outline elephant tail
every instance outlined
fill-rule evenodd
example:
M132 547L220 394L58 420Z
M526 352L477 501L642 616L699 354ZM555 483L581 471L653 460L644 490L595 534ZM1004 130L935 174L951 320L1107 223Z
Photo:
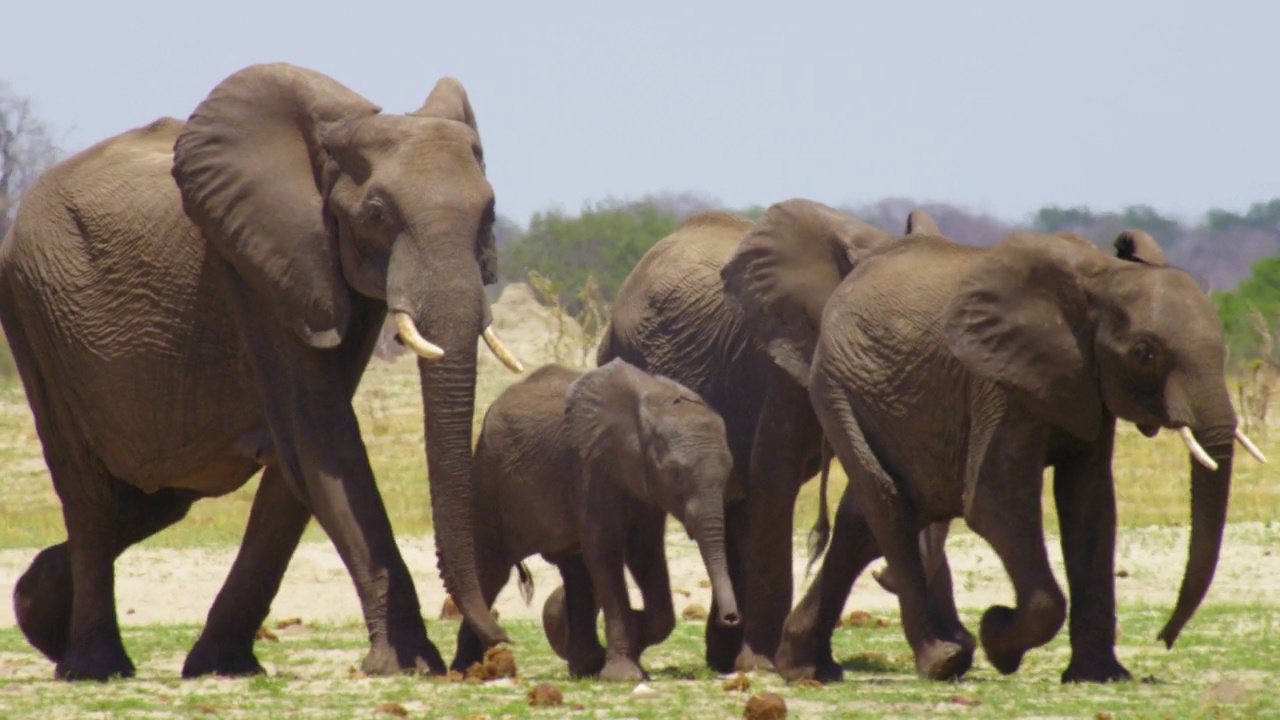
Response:
M517 564L518 582L519 591L526 605L531 604L533 597L535 588L533 578L526 564L522 562Z
M831 532L827 495L830 468L833 452L828 441L824 438L822 446L821 476L820 476L818 517L808 535L807 542L809 558L805 576L808 577L814 565L822 555L828 544Z

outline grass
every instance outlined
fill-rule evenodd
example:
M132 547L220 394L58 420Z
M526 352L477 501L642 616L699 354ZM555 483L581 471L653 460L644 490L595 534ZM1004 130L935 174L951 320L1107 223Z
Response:
M373 361L354 401L371 462L397 534L422 535L431 531L430 498L426 476L420 393L415 365L404 359L393 364ZM60 505L51 485L42 452L20 384L11 381L0 386L0 465L6 469L6 480L0 484L0 548L43 547L65 538ZM1188 453L1174 434L1165 432L1150 440L1127 424L1120 424L1114 465L1121 525L1138 527L1189 523ZM197 502L185 520L146 542L150 546L178 547L226 545L239 542L257 484L256 479L225 497ZM1261 465L1241 451L1237 457L1230 512L1230 521L1280 519L1280 483ZM484 409L516 377L504 371L482 372L477 389L478 422ZM810 482L802 489L795 513L796 528L805 532L816 517L818 483ZM1057 530L1051 483L1045 482L1045 528ZM847 480L837 465L833 470L829 496L834 507ZM1269 457L1280 458L1280 438L1255 438ZM324 540L321 530L313 522L305 539ZM963 522L954 523L956 532L967 532Z
M783 695L792 717L920 717L940 711L967 718L1082 717L1165 718L1274 717L1280 714L1280 697L1273 690L1280 673L1274 653L1280 642L1280 607L1221 605L1203 609L1171 653L1152 640L1164 618L1164 609L1131 608L1121 612L1119 657L1141 681L1103 686L1063 686L1058 679L1070 653L1063 633L1047 646L1031 652L1016 675L1000 676L980 656L968 676L957 684L918 681L899 626L841 628L835 635L836 656L846 667L846 682L815 688L788 685L773 674L753 674L747 692L725 691L722 679L702 665L702 623L681 622L668 642L650 650L643 659L656 697L633 698L631 686L569 680L563 663L551 653L536 622L508 621L520 674L516 681L474 686L419 677L351 678L350 668L358 664L367 647L362 625L301 625L279 633L279 642L259 641L256 651L270 675L247 679L178 680L181 663L199 628L191 625L127 627L124 640L140 672L133 680L69 685L48 681L52 669L13 628L0 631L0 664L7 679L0 687L0 717L333 717L563 717L708 718L742 717L747 697L762 690ZM564 707L532 708L525 699L527 690L542 682L554 683L563 693ZM448 655L457 623L433 622L429 632ZM967 611L965 621L975 626L978 615Z

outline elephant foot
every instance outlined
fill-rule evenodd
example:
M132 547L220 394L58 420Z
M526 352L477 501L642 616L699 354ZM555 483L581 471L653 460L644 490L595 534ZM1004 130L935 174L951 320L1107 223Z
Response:
M1015 646L1008 642L1016 616L1015 610L1005 606L993 606L984 613L980 629L983 649L990 663L1001 673L1007 675L1014 673L1019 669L1022 658L1026 652L1026 648Z
M789 682L796 682L804 680L815 680L824 684L842 681L844 670L834 659L829 649L821 651L806 647L806 643L784 639L775 658L775 668L779 675Z
M609 657L600 671L598 676L600 680L608 682L640 682L648 679L648 675L637 662L626 657L614 655Z
M420 643L405 643L394 645L385 640L375 641L361 665L361 671L370 676L386 676L409 672L415 672L434 675L445 675L446 668L442 658L434 644L424 638Z
M980 627L981 642L988 659L999 672L1007 675L1017 671L1026 650L1042 645L1052 639L1066 620L1065 600L1060 597L1055 598L1043 591L1034 592L1028 602L1018 610L1003 606L993 606L984 613Z
M947 627L951 634L953 640L967 650L971 655L975 653L977 648L977 638L962 624Z
M72 644L58 663L55 670L55 678L70 681L89 680L106 681L112 678L132 678L136 673L136 668L123 647L118 629L114 625L92 631Z
M750 646L744 645L737 656L734 663L734 670L738 672L764 671L771 672L776 668L772 658L760 653L755 652Z
M1084 661L1073 658L1067 669L1063 673L1061 679L1062 683L1070 683L1089 682L1096 683L1127 682L1132 680L1132 675L1111 653L1109 657L1092 661Z
M572 657L568 659L568 667L569 675L575 679L591 678L600 675L606 663L606 657L604 651L588 654L576 658Z
M207 635L202 634L190 651L184 663L182 674L183 679L191 679L211 675L226 677L244 677L267 674L252 651L252 643L246 646L242 643L221 643L207 639Z
M742 625L735 628L729 628L718 625L712 618L708 618L705 636L706 645L705 658L708 667L721 674L727 674L735 671L736 661L743 648L743 634Z
M13 600L16 621L29 643L53 662L61 662L70 645L70 629L72 605L72 588L68 548L64 543L41 551L15 585Z
M960 678L971 668L974 655L973 651L965 648L958 643L946 641L937 641L926 645L916 657L916 664L918 675L925 679L939 681L948 681Z
M568 660L568 624L566 598L566 591L563 585L559 585L545 600L542 615L545 636L554 653L563 660Z

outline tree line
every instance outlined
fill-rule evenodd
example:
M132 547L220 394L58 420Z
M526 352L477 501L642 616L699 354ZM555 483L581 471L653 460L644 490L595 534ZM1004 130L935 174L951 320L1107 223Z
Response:
M1280 307L1280 198L1254 203L1243 213L1213 208L1192 224L1140 204L1108 212L1084 207L1046 206L1017 222L943 203L894 198L862 205L845 205L837 208L891 233L902 232L907 214L918 207L931 213L943 233L957 242L989 247L1009 232L1024 230L1047 232L1069 231L1083 235L1108 251L1116 235L1124 229L1141 229L1152 235L1162 246L1170 263L1189 272L1215 299L1229 344L1238 357L1249 357L1258 350L1258 315L1269 329L1274 327ZM695 193L664 193L633 200L608 199L590 202L576 213L554 208L535 213L526 229L507 219L501 224L498 243L502 282L521 281L532 271L550 280L560 294L560 303L572 313L582 306L581 290L592 277L604 302L611 301L622 281L645 252L674 229L686 216L705 209L722 208L752 220L760 216L764 207L724 208L712 197Z

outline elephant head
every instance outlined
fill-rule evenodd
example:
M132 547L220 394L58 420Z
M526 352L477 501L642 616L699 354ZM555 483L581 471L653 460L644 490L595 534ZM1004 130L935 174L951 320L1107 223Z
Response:
M721 272L726 298L776 363L802 385L808 385L809 370L823 310L830 295L864 255L891 242L894 236L820 203L802 199L792 199L772 205L752 227ZM922 213L916 223L933 225Z
M1218 561L1232 475L1233 437L1240 437L1224 376L1225 351L1221 325L1212 303L1187 273L1153 261L1163 257L1149 237L1129 232L1117 241L1120 258L1109 257L1085 239L1068 233L1051 236L1026 233L1008 236L973 265L946 306L942 318L943 334L952 352L971 371L997 384L1033 415L1086 441L1098 440L1107 413L1153 431L1162 428L1177 430L1191 451L1192 521L1190 552L1176 608L1159 637L1170 647L1207 592Z
M444 582L482 638L495 642L506 638L484 605L476 579L471 527L470 476L477 338L483 334L508 365L516 365L487 330L488 311L482 288L497 278L493 231L495 195L485 175L482 147L466 92L456 79L440 79L421 108L407 115L382 114L378 107L325 75L285 64L254 65L228 77L198 106L175 143L172 173L180 189L185 212L263 304L263 316L314 349L334 348L345 341L356 295L386 303L404 342L417 352L424 405L425 434L433 510Z
M650 375L617 358L575 380L567 391L566 434L583 468L589 468L592 475L610 479L626 487L631 494L673 515L697 544L709 574L721 624L731 626L739 623L735 594L729 576L725 543L724 492L733 464L722 418L694 392L667 378Z

